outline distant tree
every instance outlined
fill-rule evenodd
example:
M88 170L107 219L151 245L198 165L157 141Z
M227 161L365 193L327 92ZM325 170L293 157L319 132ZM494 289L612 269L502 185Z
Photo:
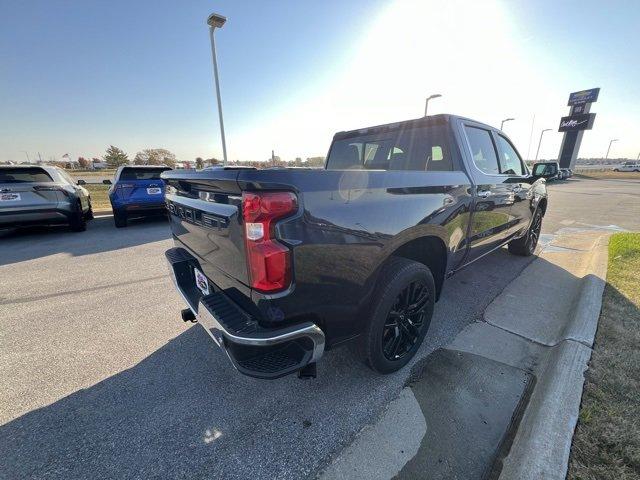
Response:
M160 165L175 166L177 156L168 150L160 148L154 149L146 149L136 153L134 160L134 164L141 165Z
M104 157L104 161L106 162L109 167L117 167L128 164L129 160L127 155L124 151L117 147L112 145L107 148L106 153Z
M82 157L78 157L78 162L79 166L83 169L85 169L89 167L90 163L86 158Z
M204 166L204 160L200 157L198 157L195 159L196 169L202 169Z
M219 165L221 161L216 158L208 158L204 161L206 162L211 166Z
M305 162L305 166L312 167L323 167L325 163L325 157L321 156L319 157L308 157Z

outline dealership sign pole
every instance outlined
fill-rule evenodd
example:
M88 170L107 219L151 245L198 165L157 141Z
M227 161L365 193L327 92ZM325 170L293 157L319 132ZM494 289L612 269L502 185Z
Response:
M600 88L593 89L570 93L568 104L571 108L569 116L561 118L558 132L565 132L561 146L558 160L561 168L574 168L584 131L592 129L595 118L595 113L589 113L590 109L592 103L597 101Z

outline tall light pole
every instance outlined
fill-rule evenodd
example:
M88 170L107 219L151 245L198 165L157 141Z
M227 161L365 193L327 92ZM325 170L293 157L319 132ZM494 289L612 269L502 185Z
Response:
M23 151L21 152L25 153L26 156L29 164L30 162L31 164L30 159L28 152L28 151Z
M225 135L224 128L222 108L220 91L218 73L218 69L214 35L215 28L220 28L226 23L226 17L213 13L206 19L209 27L210 38L214 71L214 77L219 115L219 120L221 133L223 153L223 165L227 165L227 156Z
M536 154L535 161L539 160L538 159L539 152L543 135L546 131L550 131L553 129L543 129L541 132L538 146Z
M426 98L424 115L425 117L427 116L428 106L429 100L441 97L443 95L439 94L436 94L432 95L427 98Z
M501 125L500 130L503 130L503 126L505 122L512 121L516 119L514 118L506 118L501 121Z
M613 143L618 141L618 139L612 139L609 144L607 152L605 158L605 160L609 158L608 157L610 152L611 147Z

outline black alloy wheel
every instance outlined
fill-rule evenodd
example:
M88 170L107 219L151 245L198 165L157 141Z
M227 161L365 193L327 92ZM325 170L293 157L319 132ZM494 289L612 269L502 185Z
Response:
M539 238L541 230L542 220L542 214L538 209L535 214L531 225L527 233L527 240L526 244L529 252L533 254L537 245Z
M527 232L521 237L511 241L508 245L509 252L515 255L522 256L531 256L535 251L540 235L543 215L541 210L539 207L535 212L535 213Z
M362 355L366 363L375 371L381 373L392 373L404 367L413 357L419 349L428 331L433 313L436 295L435 281L429 268L422 263L401 257L392 257L384 266L377 281L377 285L366 315L366 323L358 343Z
M425 323L426 309L430 299L430 294L426 285L420 281L414 281L408 285L397 295L395 303L387 316L382 335L383 353L387 360L396 361L409 354L421 338L421 334Z

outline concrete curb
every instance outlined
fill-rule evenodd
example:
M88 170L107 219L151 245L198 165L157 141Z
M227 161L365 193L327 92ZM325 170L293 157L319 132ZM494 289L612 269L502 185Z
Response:
M546 354L546 361L521 422L508 455L503 461L500 479L562 479L566 477L573 434L577 423L584 381L584 375L590 359L602 302L602 296L606 280L608 234L598 239L582 280L582 284L574 305L573 315L565 327L564 338Z
M594 341L602 302L602 298L606 282L606 273L608 257L608 236L603 236L598 239L587 269L588 273L583 277L581 289L574 305L574 313L571 320L567 325L564 332L564 339L579 342L591 348Z

